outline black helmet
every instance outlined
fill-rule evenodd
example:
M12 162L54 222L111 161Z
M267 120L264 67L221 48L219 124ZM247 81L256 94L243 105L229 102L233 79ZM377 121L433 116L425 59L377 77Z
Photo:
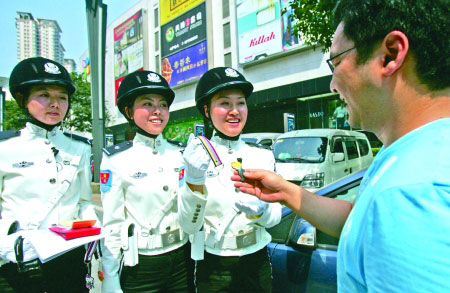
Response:
M159 94L165 97L169 107L172 103L174 99L175 94L164 77L163 77L157 73L150 71L136 71L129 74L121 83L118 92L118 107L120 112L128 119L128 117L125 112L125 107L133 104L135 99L139 96L145 94L152 93Z
M218 91L226 89L235 88L242 90L246 98L250 96L253 91L253 85L245 79L245 77L235 69L227 67L217 67L210 70L203 74L197 85L195 95L195 99L196 105L200 113L204 115L203 105L205 105Z
M9 88L12 95L19 105L19 106L24 107L23 95L19 94L25 89L31 86L41 84L48 84L61 86L67 89L69 97L74 93L76 89L70 75L64 66L52 60L41 57L31 57L33 58L24 59L15 66L10 76L9 83Z

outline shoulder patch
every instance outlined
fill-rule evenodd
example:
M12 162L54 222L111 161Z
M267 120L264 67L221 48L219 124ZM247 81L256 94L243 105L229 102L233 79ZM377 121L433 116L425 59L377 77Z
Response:
M133 146L133 142L131 141L126 141L119 144L105 148L103 150L104 153L109 156L113 155L113 154L121 152L126 150L132 147Z
M7 131L0 132L0 140L8 139L14 137L20 136L21 133L20 130L5 130Z
M90 139L77 135L76 135L68 132L64 132L64 135L68 137L69 138L86 143L87 144L92 145L92 143Z
M169 140L166 141L169 143L175 145L181 148L185 148L186 146L187 145L181 142Z

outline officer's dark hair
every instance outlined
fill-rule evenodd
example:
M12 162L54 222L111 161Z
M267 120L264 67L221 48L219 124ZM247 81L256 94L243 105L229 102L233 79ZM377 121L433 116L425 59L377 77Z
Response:
M375 46L380 43L389 32L396 30L403 32L408 38L411 52L414 57L417 75L420 81L433 91L448 88L450 84L450 9L449 0L339 0L336 5L334 11L334 23L335 27L344 22L344 33L346 37L353 41L357 51L357 64L363 64L372 56Z

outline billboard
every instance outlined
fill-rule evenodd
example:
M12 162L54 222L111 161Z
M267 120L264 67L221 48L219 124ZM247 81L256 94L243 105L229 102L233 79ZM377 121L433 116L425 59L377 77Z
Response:
M196 45L190 47L172 55L161 59L161 68L162 74L171 86L174 86L198 79L208 70L207 45L206 40Z
M161 26L200 4L204 2L204 0L160 0L160 24Z
M161 27L161 56L164 57L171 55L206 39L206 4L203 3L171 21Z
M237 0L236 8L237 16L239 51L239 61L241 64L257 60L279 52L285 51L291 48L299 45L299 38L290 33L289 27L294 26L288 15L292 14L289 4L292 0ZM281 16L281 10L286 7L286 13Z
M130 73L143 68L144 66L144 53L143 30L143 21L142 10L140 10L114 29L114 76L116 88L116 100L117 96L118 87L125 76Z

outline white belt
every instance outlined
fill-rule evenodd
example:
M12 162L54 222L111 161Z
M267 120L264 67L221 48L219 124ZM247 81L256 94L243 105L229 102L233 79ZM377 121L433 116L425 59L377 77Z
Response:
M255 228L245 233L234 236L229 236L225 235L221 237L219 241L215 241L215 233L214 229L210 229L210 231L206 233L206 239L205 244L209 247L215 249L242 249L253 245L260 241L262 229L260 228Z

